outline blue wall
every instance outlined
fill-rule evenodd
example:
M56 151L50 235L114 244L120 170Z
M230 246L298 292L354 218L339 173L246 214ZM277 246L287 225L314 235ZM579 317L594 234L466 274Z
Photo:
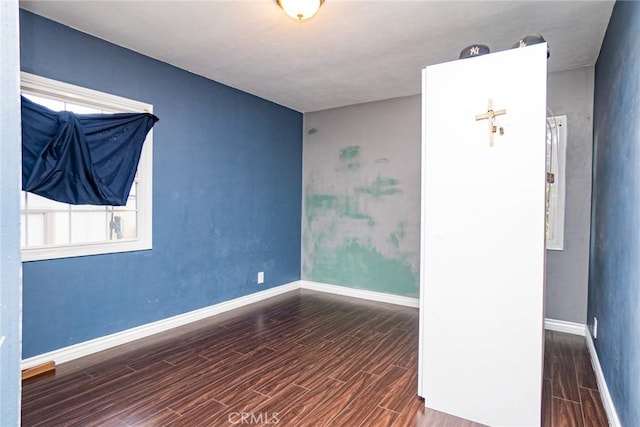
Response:
M594 148L591 246L588 315L591 330L594 315L598 320L598 334L595 343L599 359L620 420L624 426L640 426L640 2L616 2L596 67L594 111Z
M153 104L154 114L161 118L154 128L153 250L148 251L24 263L23 354L24 358L168 317L299 279L300 263L302 136L302 114L79 32L25 11L20 11L21 67L23 71ZM265 271L266 284L258 286L255 279L258 271Z

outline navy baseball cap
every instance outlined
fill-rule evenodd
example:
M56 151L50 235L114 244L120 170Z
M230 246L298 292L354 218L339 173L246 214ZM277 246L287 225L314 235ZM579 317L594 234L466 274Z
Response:
M460 59L478 56L490 53L490 50L488 46L480 44L474 44L464 48L460 53L459 58Z
M521 38L515 43L512 46L512 48L520 48L525 47L529 45L532 45L541 43L545 43L545 40L542 35L538 34L531 34L533 35L528 35ZM547 58L551 57L550 56L550 51L547 43Z

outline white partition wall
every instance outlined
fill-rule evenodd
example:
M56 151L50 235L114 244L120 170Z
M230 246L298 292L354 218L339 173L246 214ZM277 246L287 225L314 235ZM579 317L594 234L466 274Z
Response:
M427 407L488 425L503 426L532 426L540 424L543 359L543 321L545 230L545 173L546 43L427 67L423 74L422 219L421 302L419 394L424 398ZM490 100L495 114L495 134L491 128Z

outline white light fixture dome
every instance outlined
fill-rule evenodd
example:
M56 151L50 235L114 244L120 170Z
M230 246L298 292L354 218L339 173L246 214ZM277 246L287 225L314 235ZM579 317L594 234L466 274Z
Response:
M301 21L309 19L316 14L320 7L324 2L324 0L277 0L278 5L283 9L285 13L294 19Z

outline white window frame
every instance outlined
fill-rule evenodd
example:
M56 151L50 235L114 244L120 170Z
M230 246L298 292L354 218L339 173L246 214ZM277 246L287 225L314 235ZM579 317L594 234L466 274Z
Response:
M565 199L566 175L566 156L567 134L567 116L563 116L548 117L547 122L550 132L557 132L557 144L551 144L552 154L552 163L550 172L554 174L554 184L547 183L548 191L548 212L546 236L546 249L551 250L564 250ZM548 141L546 146L550 147Z
M152 212L153 129L148 134L143 146L138 167L137 208L136 238L92 243L82 243L41 246L22 249L22 262L44 260L146 250L152 249ZM21 71L21 92L71 102L75 104L83 105L121 112L144 112L153 113L153 105L82 87L49 79Z

